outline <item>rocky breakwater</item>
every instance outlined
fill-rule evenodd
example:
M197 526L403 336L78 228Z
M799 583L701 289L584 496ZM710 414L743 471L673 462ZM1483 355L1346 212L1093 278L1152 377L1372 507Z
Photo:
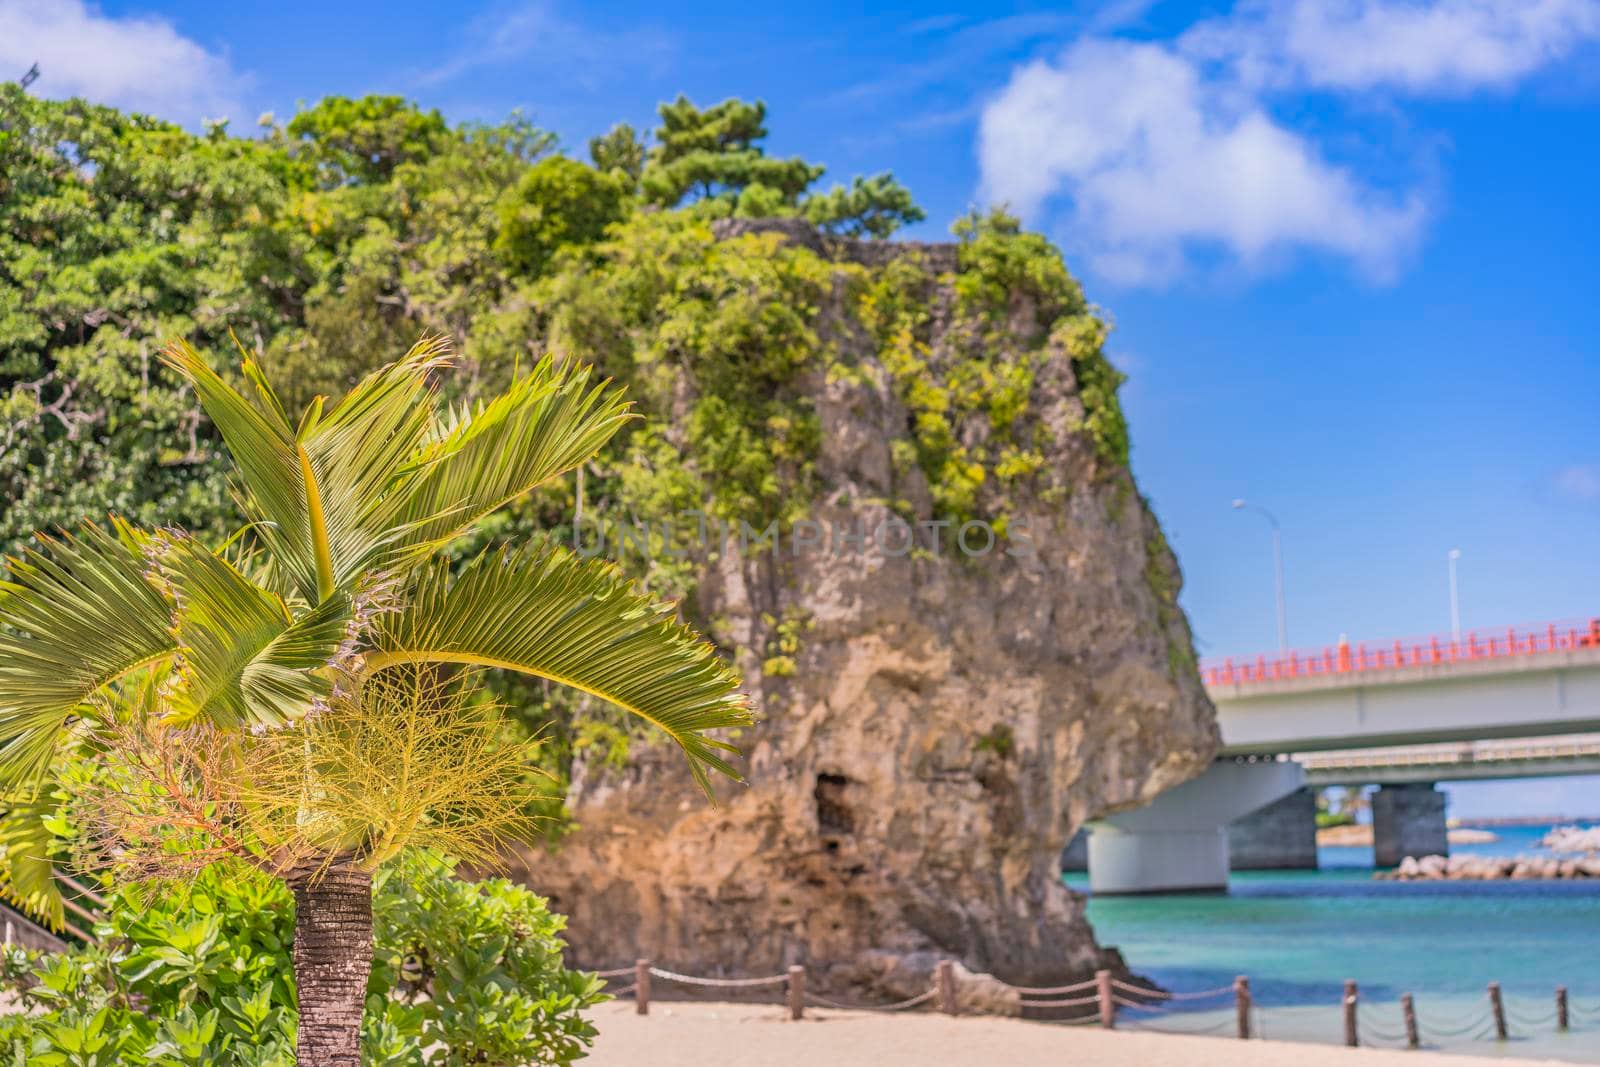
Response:
M1395 870L1375 872L1374 878L1381 880L1408 881L1477 881L1577 879L1600 878L1600 858L1521 857L1517 858L1468 855L1443 856L1431 855L1419 858L1407 856Z
M968 1002L1003 1012L1016 998L995 981L1050 986L1122 963L1095 943L1081 900L1060 883L1058 857L1073 832L1093 815L1134 807L1205 769L1217 748L1216 718L1195 669L1190 630L1177 604L1179 568L1130 473L1115 372L1101 351L1106 329L1048 244L997 221L974 227L959 246L835 240L796 222L731 223L673 234L670 248L601 248L591 284L601 292L629 292L618 277L648 262L655 293L700 303L664 311L641 304L591 333L672 371L653 398L673 429L657 461L700 491L729 532L709 549L690 545L685 611L736 658L764 718L737 739L748 785L721 785L713 808L666 748L635 748L627 767L576 764L569 804L578 827L553 854L527 857L527 879L569 916L574 957L586 966L619 967L643 955L688 975L764 975L803 963L811 986L869 1002L923 992L940 957L958 960ZM742 447L772 450L782 515L769 545L735 544L732 534L763 490L733 481L698 427L756 385L769 428ZM740 304L753 332L732 379L697 355L686 323L731 314ZM803 317L769 383L740 381L772 366L770 323ZM810 278L805 294L766 306L761 278ZM788 426L811 425L798 446Z

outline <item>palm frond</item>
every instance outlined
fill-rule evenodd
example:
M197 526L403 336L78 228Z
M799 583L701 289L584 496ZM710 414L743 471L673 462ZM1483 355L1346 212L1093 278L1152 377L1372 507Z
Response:
M290 577L300 594L313 601L321 599L317 553L309 515L302 452L275 396L270 403L254 404L213 370L207 361L184 341L175 341L163 348L162 360L190 383L203 409L222 436L234 463L243 492L241 503L254 522L257 534L270 546L275 564ZM245 360L244 375L271 396L260 369L250 360Z
M28 915L45 922L54 929L61 930L65 922L64 902L56 877L56 863L52 848L57 837L48 821L59 813L60 801L51 790L39 790L0 798L0 898Z
M181 648L176 673L168 693L171 716L180 722L203 718L223 728L245 725L277 726L300 717L328 688L328 682L314 671L333 660L351 615L350 599L339 593L294 619L278 595L251 582L227 561L185 535L163 534L151 551L161 583L172 604L173 631Z
M399 483L416 474L415 458L434 428L434 412L429 378L435 369L445 364L448 346L442 338L424 338L400 360L383 367L360 382L331 411L302 426L300 444L313 475L312 481L334 587L345 588L372 563L377 554L406 531L396 528L408 500Z
M141 535L122 525L115 533L87 523L78 533L39 538L39 545L10 560L10 578L0 583L0 733L0 781L11 783L37 778L51 760L60 732L74 712L99 690L135 668L174 654L176 642L169 630L169 606L144 578L145 565L138 543Z
M460 663L496 667L543 677L604 699L659 727L684 750L696 781L710 794L709 771L740 778L721 753L738 751L727 741L711 736L712 731L749 725L754 721L734 671L665 605L637 592L614 565L556 550L484 553L469 563L454 580L442 560L417 571L402 610L377 618L370 635L374 647L365 660L370 671L405 663Z
M546 356L498 397L484 404L456 411L442 421L437 438L421 451L414 464L415 477L405 490L406 503L400 517L411 527L403 539L407 546L427 548L450 540L505 504L590 459L633 415L620 387L607 380L591 385L592 368Z

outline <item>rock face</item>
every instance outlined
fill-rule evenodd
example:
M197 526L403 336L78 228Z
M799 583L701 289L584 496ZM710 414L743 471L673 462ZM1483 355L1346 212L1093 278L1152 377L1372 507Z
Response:
M816 469L823 491L811 514L818 525L784 533L775 551L739 550L735 542L700 554L696 614L734 651L764 721L738 739L749 784L721 786L715 808L696 792L669 745L648 747L623 771L575 770L570 805L579 827L554 854L528 858L527 880L569 916L573 957L583 966L616 967L642 956L695 975L769 975L800 962L819 988L871 996L921 992L937 958L954 957L968 971L1022 984L1075 979L1117 958L1097 947L1078 899L1059 880L1061 848L1088 817L1137 805L1205 768L1218 744L1213 710L1194 669L1188 625L1176 608L1177 566L1125 467L1108 465L1084 430L1086 407L1063 343L1052 340L1032 385L1028 409L1048 444L1039 484L1007 494L1007 538L980 554L988 536L973 526L963 552L953 525L938 545L928 527L912 527L919 548L907 552L888 500L906 500L925 520L937 520L927 487L895 461L894 444L907 436L908 413L874 349L852 321L841 286L819 329L864 371L852 376L810 371L800 384L813 398L823 434ZM878 267L891 254L918 255L937 279L930 347L934 366L958 356L941 351L955 247L817 242L821 254ZM1026 303L1014 310L1016 333L1040 332ZM801 227L791 239L818 241Z

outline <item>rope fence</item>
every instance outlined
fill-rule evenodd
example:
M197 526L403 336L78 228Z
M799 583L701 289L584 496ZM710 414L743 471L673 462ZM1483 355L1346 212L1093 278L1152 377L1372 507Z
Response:
M1015 994L1020 1008L1056 1011L1083 1009L1053 1021L1068 1025L1095 1025L1115 1030L1120 1020L1138 1030L1191 1035L1232 1035L1240 1039L1262 1038L1264 1007L1255 1000L1247 976L1238 976L1231 985L1188 991L1165 990L1134 984L1102 969L1092 979L1057 987L1018 986L993 980L1000 988ZM1570 1003L1565 987L1557 987L1551 1007L1533 1011L1520 1004L1508 1010L1498 983L1489 982L1483 1007L1462 1016L1420 1012L1411 993L1400 995L1398 1021L1392 1013L1396 1006L1363 1001L1356 981L1345 981L1341 1000L1345 1045L1414 1049L1453 1041L1510 1040L1514 1028L1521 1034L1549 1029L1562 1033L1574 1029L1573 1021L1600 1024L1600 1004ZM843 1002L806 989L806 968L797 964L778 974L742 978L688 975L660 967L642 958L634 966L594 972L604 980L633 978L630 984L607 991L615 997L633 996L637 1014L648 1015L654 981L701 989L784 989L784 1002L792 1019L803 1019L805 1007L878 1013L908 1011L930 1005L947 1016L960 1014L954 961L939 961L929 989L900 1001L875 1004ZM1227 997L1235 1007L1231 1017L1211 1018L1212 1013L1227 1006ZM1272 1006L1273 1013L1289 1005Z
M879 1005L847 1004L812 993L806 994L807 1000L819 1006L836 1010L853 1011L868 1011L889 1012L905 1010L916 1007L933 999L938 993L938 989L931 989L919 995L889 1004Z

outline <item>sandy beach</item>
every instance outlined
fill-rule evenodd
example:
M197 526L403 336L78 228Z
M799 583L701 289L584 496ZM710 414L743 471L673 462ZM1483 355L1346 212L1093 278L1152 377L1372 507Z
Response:
M591 1056L582 1062L593 1067L704 1067L837 1067L864 1063L877 1067L960 1067L971 1064L1015 1067L1145 1067L1284 1067L1483 1067L1479 1057L1269 1041L1257 1041L1065 1027L992 1017L951 1017L926 1013L886 1015L808 1009L805 1021L791 1022L780 1007L766 1005L667 1002L653 1003L649 1017L638 1017L630 1001L604 1003L592 1013L600 1033Z

